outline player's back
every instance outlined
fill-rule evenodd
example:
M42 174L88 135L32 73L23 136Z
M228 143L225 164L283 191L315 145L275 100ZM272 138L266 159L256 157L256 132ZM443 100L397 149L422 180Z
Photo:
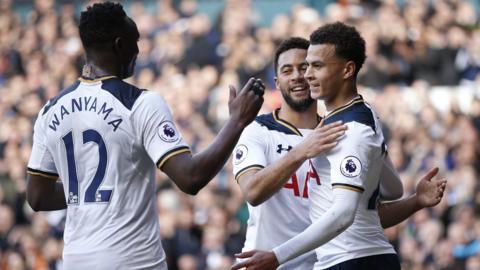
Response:
M337 146L324 156L317 157L314 162L321 179L321 186L311 186L310 190L312 206L310 214L313 222L318 219L331 207L333 199L332 188L346 188L362 193L353 224L336 237L316 250L319 261L315 266L319 269L323 269L347 260L373 255L395 253L392 247L388 242L383 232L376 207L378 202L379 178L383 163L385 148L383 135L379 121L374 111L358 97L350 103L328 115L325 120L326 124L339 120L343 121L348 127L344 137Z
M71 86L61 92L59 96L51 100L41 111L35 127L35 132L42 132L46 147L51 154L55 167L50 171L56 171L63 182L68 205L66 226L64 238L65 242L64 255L65 269L166 269L165 256L160 242L159 227L155 203L155 186L154 181L155 165L144 146L145 142L142 126L147 115L143 109L142 104L147 102L151 93L141 90L114 77L110 77L89 81L81 79ZM43 138L38 134L37 138Z

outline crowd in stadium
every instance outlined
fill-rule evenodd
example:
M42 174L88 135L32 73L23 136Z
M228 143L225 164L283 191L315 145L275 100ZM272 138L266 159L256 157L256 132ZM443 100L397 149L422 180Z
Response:
M267 84L263 113L279 107L281 96L274 85L273 52L282 39L292 36L306 37L322 23L339 20L356 26L367 42L367 60L358 77L359 91L380 115L388 142L388 151L401 175L405 189L405 196L414 192L415 182L431 167L440 166L441 176L448 179L447 193L438 206L420 211L407 221L385 232L401 257L403 269L469 269L480 269L480 221L477 217L480 204L480 193L477 181L480 164L477 160L480 123L480 29L476 8L471 2L457 0L383 1L373 4L349 4L347 0L330 4L322 12L302 4L293 5L290 14L278 14L266 28L257 25L258 14L251 1L227 0L217 20L198 12L196 0L158 0L154 11L148 9L140 2L132 3L126 11L136 22L141 35L134 77L128 80L141 87L159 92L170 106L184 138L196 153L210 142L228 116L228 84L240 87L252 76L260 78ZM3 0L0 4L0 270L33 269L61 269L62 237L65 215L63 211L34 213L25 202L26 168L32 145L33 122L43 105L80 76L84 60L77 24L79 14L73 4L56 5L54 0L34 1L34 8L25 19L13 11L13 1ZM195 197L182 194L160 170L157 177L157 201L163 246L168 256L169 269L189 270L204 269L227 269L233 264L233 255L242 249L248 212L229 162L222 172ZM325 112L320 103L319 114Z

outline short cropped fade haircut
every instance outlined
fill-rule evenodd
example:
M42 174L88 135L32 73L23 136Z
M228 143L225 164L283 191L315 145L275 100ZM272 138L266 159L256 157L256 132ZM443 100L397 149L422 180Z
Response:
M310 45L330 44L334 45L336 55L348 61L352 61L356 64L355 76L357 75L366 59L365 48L365 41L354 27L345 24L340 22L332 23L320 27L310 35Z
M113 42L116 37L118 37L122 30L125 30L126 23L125 19L127 16L121 4L110 2L106 2L102 3L97 3L88 7L86 11L81 12L79 27L79 32L82 43L87 52L90 49Z
M309 45L309 41L306 39L299 37L291 37L281 42L279 46L277 48L275 52L274 65L275 70L275 74L277 74L278 64L278 60L280 55L285 52L292 49L301 49L308 50Z

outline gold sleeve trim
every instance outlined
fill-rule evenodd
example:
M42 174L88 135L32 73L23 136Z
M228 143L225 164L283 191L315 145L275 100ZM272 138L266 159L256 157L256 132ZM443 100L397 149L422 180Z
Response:
M40 172L36 171L35 172L33 171L27 170L27 173L31 175L39 176L53 180L57 180L58 178L58 176L56 176Z
M157 168L161 169L162 167L168 159L172 158L172 157L182 153L191 152L189 148L187 147L180 147L182 148L177 148L169 151L162 156L157 162Z
M237 183L239 183L238 180L242 175L249 171L254 169L258 169L259 170L264 168L264 166L254 164L256 165L251 165L246 167L242 169L235 175L235 179Z
M361 187L356 186L352 185L344 184L334 184L333 183L332 188L341 188L351 190L356 192L363 193L364 191L365 190Z

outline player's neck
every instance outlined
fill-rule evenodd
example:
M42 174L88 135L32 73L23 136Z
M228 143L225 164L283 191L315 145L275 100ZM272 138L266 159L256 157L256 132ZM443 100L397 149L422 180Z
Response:
M90 79L94 79L109 76L117 76L118 78L117 72L112 68L105 66L101 66L99 65L93 61L88 61L87 59L87 63L84 66L82 72L82 77L84 77Z
M354 85L354 87L344 91L339 91L337 95L333 98L329 100L325 100L325 105L328 112L332 111L346 104L359 95L358 94L356 87Z
M315 128L318 124L318 119L316 101L315 103L306 110L302 112L298 112L294 110L290 107L286 105L282 106L279 111L279 118L288 122L293 125L298 129L311 129Z

